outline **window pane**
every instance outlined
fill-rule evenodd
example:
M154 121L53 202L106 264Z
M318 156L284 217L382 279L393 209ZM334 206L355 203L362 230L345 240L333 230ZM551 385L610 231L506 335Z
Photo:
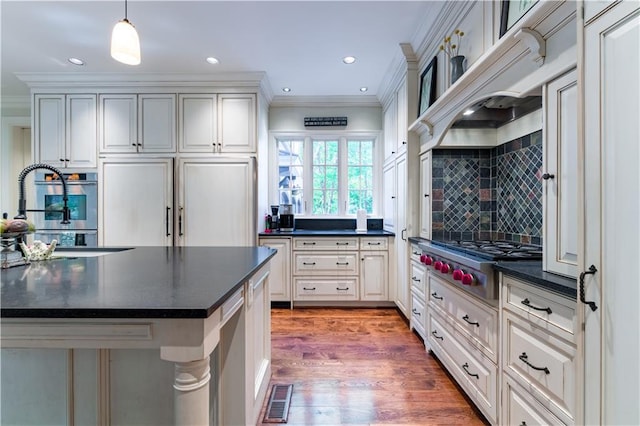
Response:
M294 213L298 214L303 213L303 146L303 140L278 140L278 152L279 182L278 186L279 192L279 199L281 204L292 204L294 208Z
M355 165L360 164L360 143L356 141L349 141L348 144L348 164L351 165Z
M347 171L348 181L348 192L349 198L348 203L347 214L355 214L358 209L364 209L369 213L373 213L373 141L367 140L350 140L348 143L348 167Z
M326 144L326 164L337 165L338 163L338 141L327 141Z

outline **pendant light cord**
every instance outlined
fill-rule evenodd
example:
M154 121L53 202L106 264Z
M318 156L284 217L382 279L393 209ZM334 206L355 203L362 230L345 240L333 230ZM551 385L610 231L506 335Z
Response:
M127 0L125 0L125 20L128 21L127 10Z

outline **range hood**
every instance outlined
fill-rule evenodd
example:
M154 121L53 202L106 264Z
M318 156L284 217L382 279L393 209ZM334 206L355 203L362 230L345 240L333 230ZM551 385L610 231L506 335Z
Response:
M534 111L542 108L542 96L528 96L521 98L509 96L492 96L475 103L460 113L456 121L452 124L451 128L465 129L482 128L490 128L495 129L526 115Z

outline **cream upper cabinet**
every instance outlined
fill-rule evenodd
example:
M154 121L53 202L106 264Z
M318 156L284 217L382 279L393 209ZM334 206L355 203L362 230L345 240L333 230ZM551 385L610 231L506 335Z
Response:
M34 133L33 131L36 161L58 167L91 168L96 167L97 163L96 148L97 128L96 105L96 95L92 94L57 95L40 95L36 94L34 100Z
M397 113L396 100L395 96L393 96L390 105L385 109L383 118L384 132L384 162L394 157L397 152L397 148L396 113Z
M181 152L234 153L256 153L256 94L179 94L179 148Z
M543 176L544 248L543 270L573 277L577 277L578 239L578 201L578 171L576 166L578 159L577 126L577 74L574 70L545 85L545 124Z
M397 137L396 139L397 143L396 150L399 155L406 151L408 142L408 129L409 125L408 118L408 97L406 80L403 80L396 92L396 127Z
M101 94L99 98L100 114L100 152L105 153L168 153L175 152L176 144L176 125L175 110L176 98L174 94Z
M431 239L431 214L432 210L431 205L431 173L432 167L431 156L431 152L426 152L420 156L420 191L419 195L420 199L420 237L427 239Z

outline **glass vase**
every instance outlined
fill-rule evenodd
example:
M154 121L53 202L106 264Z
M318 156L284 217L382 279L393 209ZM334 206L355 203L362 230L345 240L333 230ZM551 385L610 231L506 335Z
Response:
M464 63L465 57L462 55L458 55L450 58L451 68L451 84L455 83L462 75L464 72Z

